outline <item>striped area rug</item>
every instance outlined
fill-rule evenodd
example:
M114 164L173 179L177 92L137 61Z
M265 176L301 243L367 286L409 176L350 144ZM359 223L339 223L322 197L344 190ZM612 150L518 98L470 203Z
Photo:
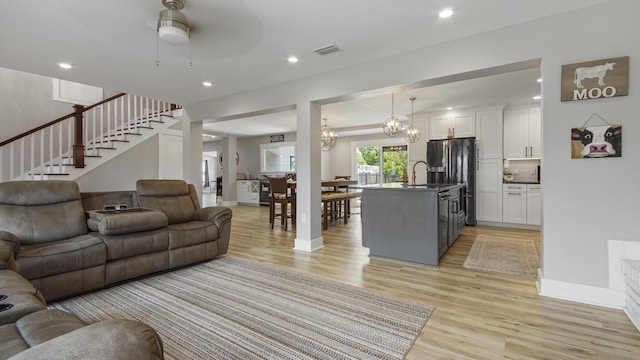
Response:
M57 308L73 313L87 324L114 318L127 318L140 320L152 326L162 336L166 359L402 359L409 350L434 309L432 305L415 302L286 269L266 265L240 258L228 256L209 262L139 280L50 304L49 308Z

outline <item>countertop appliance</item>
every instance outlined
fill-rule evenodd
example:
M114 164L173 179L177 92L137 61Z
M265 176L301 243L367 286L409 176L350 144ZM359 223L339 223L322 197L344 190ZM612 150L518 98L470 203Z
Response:
M474 226L477 224L476 217L475 200L476 142L475 138L462 138L458 139L436 140L428 141L426 154L427 162L427 184L460 184L464 185L463 204L463 210L466 215L465 221L466 225Z

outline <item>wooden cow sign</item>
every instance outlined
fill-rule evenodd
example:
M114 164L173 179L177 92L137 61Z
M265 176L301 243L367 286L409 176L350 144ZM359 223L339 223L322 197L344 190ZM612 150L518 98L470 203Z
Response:
M572 101L602 98L608 98L618 96L626 96L628 93L628 79L629 57L623 57L571 64L562 66L561 89L561 101Z

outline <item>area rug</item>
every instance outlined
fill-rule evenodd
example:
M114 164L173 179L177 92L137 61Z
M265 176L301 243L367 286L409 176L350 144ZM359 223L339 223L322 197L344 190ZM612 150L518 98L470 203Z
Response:
M476 269L535 278L537 277L537 270L539 267L539 253L533 240L529 239L510 239L494 238L487 235L478 235L467 257L463 266L466 268Z
M228 256L209 262L135 281L51 304L50 308L58 308L72 313L88 324L115 318L127 318L139 320L152 326L162 337L166 359L402 359L408 352L434 309L432 305L412 301L283 268L265 265L249 260Z

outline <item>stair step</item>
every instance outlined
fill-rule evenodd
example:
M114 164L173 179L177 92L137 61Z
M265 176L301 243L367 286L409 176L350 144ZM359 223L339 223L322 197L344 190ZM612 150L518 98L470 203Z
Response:
M85 148L85 151L100 150L104 149L107 150L117 150L117 148L113 147L102 147L98 146L98 147Z
M26 174L29 176L66 176L71 175L68 173L35 173L31 174Z

